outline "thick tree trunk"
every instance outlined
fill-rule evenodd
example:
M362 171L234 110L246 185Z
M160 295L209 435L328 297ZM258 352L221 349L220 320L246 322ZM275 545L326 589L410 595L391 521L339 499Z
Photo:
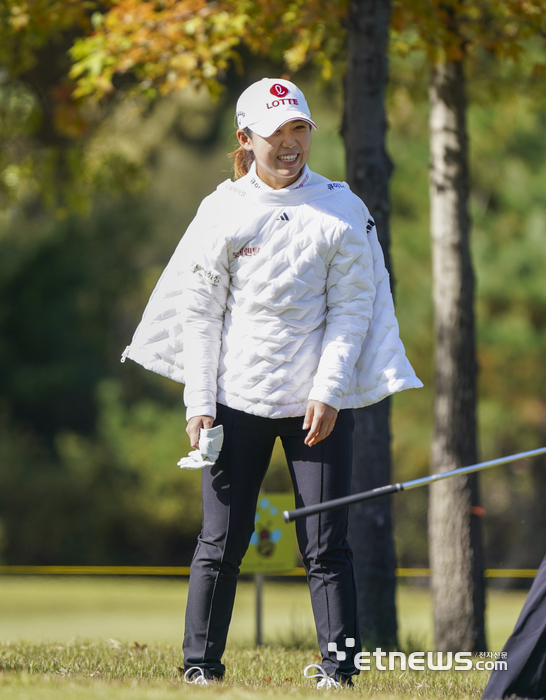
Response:
M350 0L348 27L348 57L345 84L345 108L342 132L345 144L348 182L355 193L365 201L376 223L380 242L389 268L389 208L388 186L392 165L385 148L385 134L387 126L384 101L388 75L387 54L390 13L390 0ZM356 573L359 591L360 626L364 645L370 648L397 646L397 623L395 601L395 559L390 499L380 499L369 504L358 504L351 508L349 522L349 539L354 552ZM387 400L376 405L355 411L356 423L354 445L353 492L360 492L389 483L391 466L389 417L391 404Z
M466 123L465 81L462 61L433 65L430 86L430 193L433 272L433 291L436 339L434 433L432 448L433 473L450 470L477 462L476 417L476 375L473 298L474 280L469 247L468 180L468 153ZM444 651L476 651L485 649L483 564L479 518L471 512L478 503L478 487L477 474L435 483L430 488L429 539L436 649Z

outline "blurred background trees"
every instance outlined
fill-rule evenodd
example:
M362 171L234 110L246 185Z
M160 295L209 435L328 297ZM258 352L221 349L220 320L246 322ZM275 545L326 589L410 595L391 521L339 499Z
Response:
M87 53L75 40L99 26L93 3L32 3L47 16L31 16L20 3L10 2L0 12L0 382L0 557L4 563L93 564L188 564L200 522L199 481L176 467L176 461L188 452L180 387L119 360L155 282L202 197L230 175L226 154L232 147L234 101L242 86L265 75L281 75L280 56L243 60L241 75L233 68L217 67L226 89L215 103L203 89L179 89L168 95L154 94L148 75L114 79L101 101L74 100L68 49L92 70L100 59L100 46ZM478 427L483 459L543 445L546 441L546 292L545 285L546 163L544 78L536 63L544 62L541 43L531 37L520 60L495 61L479 51L468 73L471 180L472 250L476 279L477 347L479 374ZM396 276L397 307L404 343L425 388L393 398L393 479L401 480L429 473L432 417L432 316L428 202L427 55L424 49L403 53L410 40L398 29L393 36L388 97L389 149L396 166L391 185L391 250ZM544 502L546 471L541 459L492 471L482 479L486 566L533 567L542 559L546 537ZM319 125L310 166L333 179L345 179L343 146L339 132L343 100L339 82L321 83L307 64L297 74ZM427 565L427 492L416 490L394 500L396 549L399 566ZM267 479L270 488L290 488L278 456ZM318 58L325 78L340 67L325 54ZM319 23L309 25L308 46L319 45ZM338 50L334 34L331 56Z
M478 49L494 59L505 58L518 59L525 51L525 40L544 32L543 3L504 1L472 3L458 0L425 3L418 1L400 4L395 21L402 30L414 29L421 47L427 50L430 66L429 90L430 112L429 116L430 168L429 180L435 340L435 384L433 432L431 457L433 473L450 470L478 462L477 413L477 373L475 327L475 280L470 243L471 220L469 204L471 170L468 147L466 74ZM444 651L462 649L475 652L486 648L485 621L484 567L480 517L482 512L477 474L450 482L441 482L430 487L428 530L436 648Z

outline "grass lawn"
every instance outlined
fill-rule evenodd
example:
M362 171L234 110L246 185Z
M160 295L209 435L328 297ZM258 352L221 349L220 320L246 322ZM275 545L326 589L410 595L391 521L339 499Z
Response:
M184 683L178 670L179 652L168 646L138 649L133 645L98 644L92 645L74 643L70 645L23 645L0 648L0 658L6 670L0 677L0 695L3 700L63 700L85 698L123 700L127 698L167 700L182 693L199 697L245 698L296 697L316 697L318 692L310 681L303 677L302 670L310 662L317 661L312 653L299 650L288 651L281 647L264 647L259 650L232 647L226 654L226 663L230 669L223 684L209 687L190 686ZM388 672L370 671L357 677L354 693L375 699L402 698L437 698L453 700L478 699L489 674L477 672Z
M181 691L203 695L262 698L278 695L314 696L317 691L301 674L305 665L318 662L308 590L303 582L265 582L264 591L264 646L257 650L253 647L255 616L253 582L244 580L240 585L225 660L228 671L222 687L202 688L185 685L179 672L187 582L181 579L64 577L16 577L0 576L0 667L0 697L4 700L61 700L65 698L160 699L173 697ZM488 672L428 672L368 671L359 675L355 691L377 699L398 698L479 698L488 676ZM422 650L432 649L430 598L428 590L401 584L398 593L398 605L401 647ZM515 621L523 603L525 593L490 591L488 598L488 636L490 649L500 650Z

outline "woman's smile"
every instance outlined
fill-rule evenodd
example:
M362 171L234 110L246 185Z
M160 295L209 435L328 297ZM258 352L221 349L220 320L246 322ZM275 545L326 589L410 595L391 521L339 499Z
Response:
M278 158L279 159L284 163L286 163L291 164L295 162L299 156L299 154L288 154L284 155L279 155Z
M311 144L311 127L308 122L301 120L293 120L284 124L270 136L265 138L253 132L248 137L241 129L237 133L241 144L245 149L253 152L256 164L256 172L259 178L267 185L274 189L281 189L290 185L298 179L302 169L306 163L310 152Z

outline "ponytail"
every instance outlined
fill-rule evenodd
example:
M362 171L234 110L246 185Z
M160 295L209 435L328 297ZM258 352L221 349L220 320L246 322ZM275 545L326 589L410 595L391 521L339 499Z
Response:
M240 146L239 148L229 154L229 156L233 161L235 180L245 176L249 171L255 158L253 151L249 151ZM245 127L244 132L249 138L252 132L248 127Z

